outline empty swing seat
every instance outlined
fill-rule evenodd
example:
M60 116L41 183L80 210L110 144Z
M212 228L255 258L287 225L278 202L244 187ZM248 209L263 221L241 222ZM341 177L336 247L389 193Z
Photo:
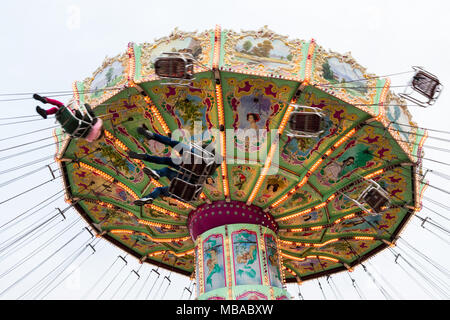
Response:
M378 188L374 187L370 187L361 195L361 199L365 202L376 212L381 212L385 210L389 205L389 200L384 192L381 192Z
M193 60L191 54L179 53L164 53L162 56L157 58L154 63L155 72L158 76L162 78L177 79L192 79L193 75Z
M323 132L324 114L317 108L306 106L295 106L294 110L291 114L288 122L289 126L288 135L293 136L299 138L317 137Z
M439 88L440 84L439 80L437 78L430 74L426 72L422 71L418 71L414 77L413 78L412 83L412 87L417 91L423 95L430 99L434 99L436 93Z
M289 122L291 130L312 133L316 133L320 131L321 127L321 123L322 117L316 114L304 114L299 112L293 114L290 119Z
M419 67L413 67L415 74L412 79L409 86L405 90L405 92L400 94L400 96L420 106L425 107L430 106L434 104L441 93L443 87L438 78L432 74L425 70ZM424 96L427 100L423 99Z

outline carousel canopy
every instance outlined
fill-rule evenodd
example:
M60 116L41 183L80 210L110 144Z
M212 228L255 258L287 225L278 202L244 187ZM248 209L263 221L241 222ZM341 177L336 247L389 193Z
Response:
M90 143L82 139L73 139L60 130L55 131L58 147L56 155L63 173L67 201L106 239L141 260L187 275L194 273L194 245L188 217L206 205L217 208L211 214L221 215L248 213L251 208L271 222L278 235L286 281L305 280L351 268L392 244L420 204L423 187L417 178L425 133L414 126L404 100L390 91L390 80L366 72L350 55L325 50L314 41L293 40L267 30L235 32L217 29L198 33L187 33L176 30L169 36L150 43L130 44L124 53L108 59L88 78L73 84L72 107L83 109L86 102L103 121L104 137ZM158 170L161 166L129 158L128 151L170 157L171 149L155 141L145 139L136 129L143 125L153 132L174 137L177 132L200 140L219 141L203 133L219 128L219 138L225 138L216 151L224 156L222 163L207 180L198 201L189 203L169 198L160 198L148 205L139 208L132 202L155 188L170 183L167 179L153 180L142 171L145 166ZM174 81L159 78L155 72L155 61L164 54L189 52L194 58L193 79ZM300 134L294 130L293 116L302 116L302 107L311 108L316 116L305 128L317 134ZM241 129L258 132L258 140L236 134Z

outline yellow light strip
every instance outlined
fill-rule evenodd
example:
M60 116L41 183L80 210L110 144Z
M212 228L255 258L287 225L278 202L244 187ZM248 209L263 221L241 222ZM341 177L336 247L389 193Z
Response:
M113 230L108 231L113 234L132 234L136 233L132 230L113 229Z
M378 176L384 173L385 171L385 169L381 169L373 173L369 174L365 176L364 175L364 179L370 179L374 177Z
M283 252L282 251L281 256L283 256L285 258L290 259L296 261L304 261L307 259L305 258L301 258L290 255Z
M228 291L228 299L231 300L233 299L233 280L232 269L232 265L231 254L232 256L231 248L230 239L227 225L225 225L224 230L224 241L225 263L225 270L226 274L225 275L227 291Z
M221 168L223 185L223 189L225 198L229 198L229 185L227 168L226 159L226 136L225 131L221 131L221 151L222 159ZM221 34L221 29L219 25L216 25L215 32L214 45L213 62L212 66L214 70L219 68L220 58ZM225 127L224 113L223 104L223 96L221 84L216 84L215 87L216 100L218 111L218 115L219 127Z
M222 160L221 167L222 177L223 183L224 195L227 199L229 196L229 189L228 172L226 160L226 137L225 132L221 132L222 148Z
M315 50L315 48L316 44L314 39L311 39L311 41L308 50L306 63L305 70L305 80L308 84L310 82L312 74L312 56Z
M221 36L221 27L218 25L216 25L215 30L214 49L213 64L213 68L216 69L219 67L220 57Z
M229 188L228 175L226 161L226 135L225 131L221 131L221 149L222 159L221 168L223 184L224 194L226 198L229 196ZM225 125L223 103L223 96L221 84L215 84L216 101L218 110L218 115L219 127L224 127ZM215 32L214 44L213 65L213 69L218 69L220 60L221 33L221 29L219 25L216 25Z
M152 241L162 243L174 242L179 241L185 241L190 239L190 236L177 238L168 238L162 239L158 238L154 238L147 234L142 232L137 232L132 230L120 229L114 229L107 231L113 234L138 234L144 236Z
M269 154L266 160L265 165L250 196L247 202L247 205L251 205L258 193L267 174L271 164L272 158L278 146L278 142L274 144L273 144L270 149Z
M135 199L139 199L139 196L127 186L123 183L121 182L117 182L117 185L125 190Z
M134 52L133 43L129 42L127 52L129 57L128 62L129 62L128 67L128 80L129 86L134 87L135 85L134 81L135 75L135 57Z
M166 214L172 217L178 217L178 214L174 212L168 210L157 206L152 204L147 205L147 206L156 211L161 213Z
M169 229L173 229L174 227L173 225L158 223L153 222L146 220L138 219L138 221L141 225L142 224L155 227L164 227Z
M102 171L95 168L89 165L82 162L79 162L80 167L84 168L85 169L89 170L99 175L106 180L110 182L113 182L115 179L111 176L107 174Z
M276 237L276 239L278 262L279 269L281 270L282 279L283 289L286 290L288 289L285 286L286 282L285 277L285 272L286 268L284 264L283 258L281 250L280 240L279 237ZM270 298L274 299L273 294L273 292L271 292L272 297Z
M224 116L223 101L222 88L220 84L216 84L215 86L216 98L218 110L218 117L219 125L225 125Z
M158 121L162 127L164 131L167 135L171 133L171 131L165 121L157 108L154 104L149 96L145 96L144 99L149 106L151 110L152 114L154 114Z
M108 203L101 201L97 201L97 205L98 203L99 205L110 209L114 209L115 206L109 203Z
M125 152L127 152L129 149L126 145L113 135L112 133L105 129L104 131L105 135L108 139L113 140L114 144L124 151Z
M293 99L288 107L288 108L281 122L278 130L278 134L280 135L283 133L286 126L289 120L290 115L294 109L294 104L296 103L296 99Z
M331 240L324 242L326 243L318 244L314 244L314 247L319 247L317 248L323 247L329 244L334 243L340 240L341 239L333 239Z
M221 168L223 185L223 189L225 198L229 198L229 188L228 173L226 161L226 135L225 131L220 131L221 139L221 151L222 159ZM221 29L219 25L216 25L215 32L214 45L213 62L212 69L219 69L220 56L221 36ZM216 100L218 111L218 115L219 127L225 127L224 111L223 106L223 96L221 84L216 84L215 87Z
M269 170L272 163L273 157L279 145L279 141L277 140L276 144L272 144L262 172L247 202L247 205L251 205L258 193L267 174ZM284 115L278 130L278 134L280 137L283 133L291 113L294 109L294 105L296 101L294 98L289 105Z
M221 139L221 151L222 159L221 168L224 194L225 198L229 198L229 188L228 173L226 161L226 135L225 131L220 131ZM215 84L216 101L218 109L218 115L219 127L225 127L224 112L223 105L223 101L222 88L220 84ZM216 46L215 44L215 58L216 56ZM216 41L217 43L217 36ZM217 28L216 31L217 34Z
M197 285L198 291L200 295L204 293L204 272L203 245L203 241L201 236L200 235L197 239L197 256L198 268L197 272L199 284L198 282Z
M263 273L264 277L263 281L263 285L269 286L269 277L267 267L268 264L267 259L266 250L263 232L262 230L262 226L260 226L259 229L259 242L260 252L261 258L263 262Z
M349 215L348 215L335 221L334 224L337 224L343 221L343 220L347 220L355 217L357 215L355 214L351 214Z
M168 252L173 254L174 255L178 257L182 257L188 255L193 254L195 250L194 249L190 249L190 250L184 252L176 253L175 251L171 250L163 250L154 252L147 255L149 257L154 257L158 255L164 254Z
M315 258L323 260L326 260L331 261L336 263L341 262L337 259L324 256L316 256Z
M325 206L329 203L327 202L325 202L321 204L314 207L316 211L317 210L321 209L325 207L327 207Z
M287 245L294 245L306 247L311 247L320 248L332 243L338 242L339 241L343 239L339 238L335 238L337 239L332 239L327 241L323 243L315 244L317 243L306 243L291 241L280 240L280 242L281 242Z
M291 273L291 275L295 276L296 278L297 276L297 274L292 270L288 267L286 266L284 266L287 271Z
M354 128L351 130L343 137L337 142L335 143L333 147L336 148L337 148L341 145L353 135L355 134L357 130Z
M371 241L375 239L374 237L354 237L355 240L364 240Z

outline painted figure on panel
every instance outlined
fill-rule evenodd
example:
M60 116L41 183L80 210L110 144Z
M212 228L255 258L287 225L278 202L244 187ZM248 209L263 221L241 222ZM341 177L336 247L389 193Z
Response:
M225 285L224 261L223 258L223 241L221 235L213 235L204 240L204 261L206 261L205 266L205 287L206 291L215 290L213 289L224 287Z
M233 248L235 259L235 269L236 285L253 284L261 284L261 280L260 276L261 274L259 260L259 256L257 250L257 240L256 233L250 231L242 230L242 231L233 233L232 237L233 239Z

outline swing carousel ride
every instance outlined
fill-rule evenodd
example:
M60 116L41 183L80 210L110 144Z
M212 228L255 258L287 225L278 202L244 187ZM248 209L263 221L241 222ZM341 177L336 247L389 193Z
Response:
M197 299L289 299L285 283L300 282L349 270L395 243L406 224L420 207L425 184L420 181L422 148L426 135L412 120L405 99L412 99L407 92L402 98L390 91L390 79L369 74L350 55L325 50L314 41L292 40L268 30L234 32L217 27L211 31L187 33L176 29L172 34L153 43L129 44L126 52L113 58L107 58L91 77L73 84L73 95L70 105L81 110L88 103L97 117L103 118L103 136L94 142L73 138L59 128L53 133L57 142L56 158L63 176L66 199L100 236L140 260L196 279ZM129 151L170 157L172 148L140 135L136 129L143 126L152 132L174 137L177 131L191 137L216 129L219 135L211 136L209 142L217 143L216 154L223 156L214 171L207 175L197 198L163 197L142 206L135 205L135 201L158 187L171 184L167 178L156 180L144 172L145 167L158 169L162 166L130 158ZM421 72L428 81L432 76L418 68L411 87L417 89ZM433 104L437 86L428 101L416 103ZM257 132L257 139L237 132Z

